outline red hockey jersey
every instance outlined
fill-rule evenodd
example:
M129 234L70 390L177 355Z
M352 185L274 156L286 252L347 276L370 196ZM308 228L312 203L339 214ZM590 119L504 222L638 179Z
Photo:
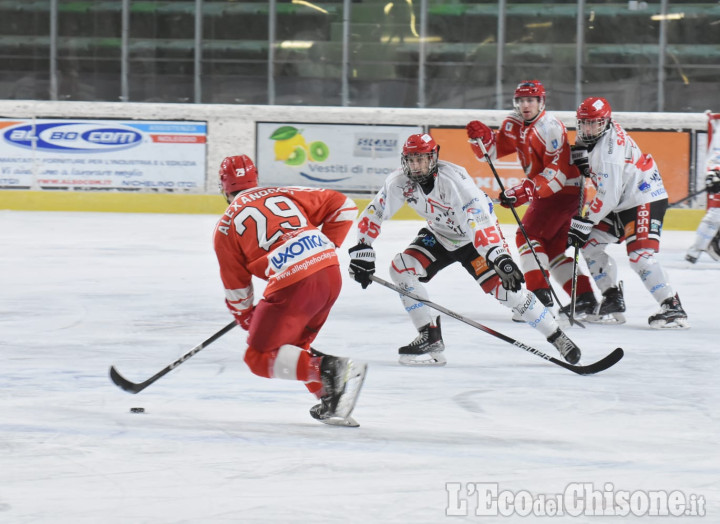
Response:
M332 190L300 187L257 187L239 193L216 225L214 233L214 247L218 260L228 308L236 316L253 307L254 301L252 275L266 281L265 296L325 267L339 264L335 249L342 244L357 215L357 208L353 201L341 193Z
M520 117L513 113L506 118L496 134L496 153L497 159L516 152L527 177L535 183L537 196L544 198L561 191L565 193L579 194L579 188L583 183L582 178L577 168L571 164L570 152L565 125L550 113L544 112L528 125Z

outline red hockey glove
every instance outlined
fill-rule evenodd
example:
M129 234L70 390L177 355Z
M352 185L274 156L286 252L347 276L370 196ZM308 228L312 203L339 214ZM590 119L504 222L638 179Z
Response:
M536 195L536 189L534 183L529 179L525 179L522 183L509 189L507 189L499 195L500 204L507 208L520 206L532 200Z
M236 322L243 330L248 331L251 323L252 318L254 311L254 306L250 308L239 313L235 314Z
M475 120L467 124L466 129L470 144L473 151L478 158L483 159L484 157L483 151L476 141L481 140L486 150L490 151L492 146L495 144L495 135L491 128L479 121Z

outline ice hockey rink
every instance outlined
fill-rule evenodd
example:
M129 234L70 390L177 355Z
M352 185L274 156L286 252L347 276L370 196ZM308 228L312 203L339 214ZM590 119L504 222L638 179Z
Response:
M136 396L120 390L107 377L112 363L131 381L145 380L230 322L211 242L215 216L1 211L0 224L0 522L12 524L239 523L309 523L574 522L720 522L719 321L720 265L704 255L694 267L683 259L694 232L665 231L660 257L689 315L691 330L652 331L646 320L658 307L628 266L623 247L612 246L625 286L627 325L573 327L567 332L583 350L583 364L598 360L618 346L626 350L624 360L600 374L582 377L447 316L442 319L448 365L443 368L407 368L397 364L397 347L411 341L416 334L395 293L375 283L364 291L346 275L348 241L340 251L345 281L341 296L315 346L321 351L369 362L367 379L354 414L361 428L328 427L311 419L307 411L315 402L300 383L252 376L243 361L245 332L236 328ZM482 292L458 264L439 274L428 286L433 301L557 358L555 349L529 327L509 321L512 314ZM410 241L422 222L390 221L376 243L379 276L388 279L389 259ZM594 516L585 500L633 501L626 518L604 509ZM668 495L675 517L655 517L641 507L650 496ZM552 518L550 499L576 503ZM503 503L486 495L503 492ZM506 225L510 239L516 227Z

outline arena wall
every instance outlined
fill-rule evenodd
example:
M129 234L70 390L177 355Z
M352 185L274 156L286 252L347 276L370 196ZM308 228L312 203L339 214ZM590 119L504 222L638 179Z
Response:
M0 100L0 116L7 118L45 118L147 120L190 120L207 122L207 154L204 192L182 193L78 191L48 191L0 190L0 209L62 211L185 213L223 213L224 201L217 193L216 175L219 164L225 156L246 153L252 156L256 150L255 122L300 122L324 124L374 124L464 127L469 119L479 119L491 126L499 126L508 111L427 109L233 105L58 102L40 101ZM615 119L628 129L677 131L684 130L704 131L707 127L707 116L702 113L625 113L614 113ZM704 212L700 209L669 209L666 221L667 229L695 229ZM574 112L554 112L570 129L575 127ZM497 214L502 222L510 223L514 221L510 213L500 209ZM417 217L407 209L398 214L399 219ZM359 207L367 203L367 198L356 198Z

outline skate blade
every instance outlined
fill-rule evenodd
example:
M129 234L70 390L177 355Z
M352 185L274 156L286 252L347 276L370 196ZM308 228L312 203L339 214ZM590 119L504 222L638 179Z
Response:
M667 322L660 320L650 323L650 327L654 329L689 329L689 324L687 319L676 319L669 322Z
M332 417L323 419L316 419L327 425L336 426L347 427L351 427L355 428L361 426L353 417L349 416L345 418L336 417Z
M626 321L624 314L618 312L605 315L587 315L585 319L588 323L605 324L609 325L614 324L624 324Z
M446 365L447 361L442 352L433 352L422 355L399 355L399 362L401 365L415 367L438 367ZM420 357L427 357L425 358L418 358Z
M344 390L339 400L335 411L334 416L341 419L348 419L354 408L359 394L365 379L367 368L367 364L359 364L349 359L345 374L345 381Z

